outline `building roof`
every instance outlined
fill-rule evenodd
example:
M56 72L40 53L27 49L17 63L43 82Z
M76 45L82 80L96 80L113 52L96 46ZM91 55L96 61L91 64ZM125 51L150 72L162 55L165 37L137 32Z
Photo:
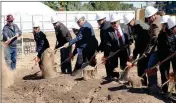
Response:
M2 2L2 15L15 14L21 13L34 15L35 14L46 14L50 13L50 14L54 13L54 10L49 7L41 2Z

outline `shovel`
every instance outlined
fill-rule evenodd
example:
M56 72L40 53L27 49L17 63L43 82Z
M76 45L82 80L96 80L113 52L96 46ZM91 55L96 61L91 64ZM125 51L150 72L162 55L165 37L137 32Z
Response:
M129 69L127 65L122 72L121 74L120 72L120 75L119 80L122 81L126 80L128 75L127 76L128 72L128 68ZM144 56L146 55L142 55L141 57L133 61L132 64L133 65L140 60L146 57Z
M147 73L149 73L153 70L155 70L156 67L162 64L172 57L176 55L176 52L173 53L169 56L165 58L165 59L160 62L159 62L155 65L149 69L148 70L148 71L143 74L142 77ZM148 75L149 75L150 74L148 74Z

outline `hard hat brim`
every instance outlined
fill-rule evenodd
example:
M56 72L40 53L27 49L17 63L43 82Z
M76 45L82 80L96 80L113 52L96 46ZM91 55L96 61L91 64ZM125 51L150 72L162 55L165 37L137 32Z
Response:
M39 26L33 26L33 28L36 27L41 27Z
M160 24L166 23L168 23L163 21L159 23L162 23Z
M97 21L107 18L105 17L103 18L96 19L96 21Z
M52 23L52 24L57 23L57 21L53 22Z
M176 26L176 25L173 25L168 28L169 29L170 29Z
M124 24L126 25L131 22L125 22L124 20Z
M110 21L111 23L114 22L121 21L119 20L114 20Z

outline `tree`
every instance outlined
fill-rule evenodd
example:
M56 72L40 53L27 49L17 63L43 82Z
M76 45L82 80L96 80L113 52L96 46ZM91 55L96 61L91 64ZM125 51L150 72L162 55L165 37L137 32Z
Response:
M81 10L84 11L93 11L94 9L89 3L85 3L82 7Z
M80 11L82 7L81 4L81 2L68 2L67 9L69 11L75 11L79 10Z
M65 9L63 10L72 11L91 11L95 10L100 11L105 11L120 10L129 10L134 9L133 4L125 4L120 2L114 1L116 2L112 1L101 1L91 2L93 1L86 3L88 2L72 1L60 1L62 2L56 1L48 1L50 2L45 2L43 3L54 9L55 10L59 10L61 8ZM83 6L82 4L83 2Z
M61 7L60 6L59 2L55 1L51 1L53 2L49 1L47 2L43 2L44 4L49 6L50 7L55 10L57 10Z

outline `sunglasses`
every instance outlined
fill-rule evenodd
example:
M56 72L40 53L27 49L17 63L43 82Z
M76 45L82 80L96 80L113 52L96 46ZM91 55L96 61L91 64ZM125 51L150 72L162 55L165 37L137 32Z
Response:
M176 26L175 26L170 29L173 30Z
M112 22L111 24L113 25L117 23L118 22Z
M101 20L97 20L97 22L100 22L104 19L99 19Z
M33 29L37 29L39 27L33 27Z
M54 27L57 23L53 23Z

